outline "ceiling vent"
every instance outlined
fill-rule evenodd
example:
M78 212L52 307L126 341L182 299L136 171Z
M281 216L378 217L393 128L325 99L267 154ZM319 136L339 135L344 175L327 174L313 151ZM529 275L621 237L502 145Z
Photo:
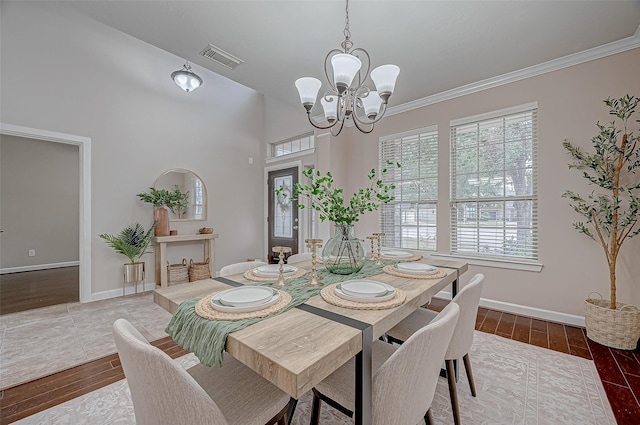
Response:
M230 69L234 69L243 62L242 60L209 43L199 54L213 61Z

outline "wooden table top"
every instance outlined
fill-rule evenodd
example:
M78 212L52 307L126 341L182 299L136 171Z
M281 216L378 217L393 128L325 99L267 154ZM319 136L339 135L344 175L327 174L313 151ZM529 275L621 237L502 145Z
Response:
M362 347L361 330L298 308L294 308L284 313L270 318L228 335L226 351L293 397L297 399L360 351ZM319 295L311 298L304 304L327 312L331 312L372 325L374 340L399 322L420 306L425 304L438 292L457 279L458 275L466 271L466 263L428 259L429 264L452 267L444 270L448 275L439 279L412 279L393 276L384 273L368 278L383 282L405 291L407 300L399 307L382 310L356 310L334 306L324 301ZM230 288L228 284L212 279L199 281L154 290L154 302L173 314L181 302ZM255 284L240 274L225 278L244 284ZM309 268L310 263L298 263L297 267Z

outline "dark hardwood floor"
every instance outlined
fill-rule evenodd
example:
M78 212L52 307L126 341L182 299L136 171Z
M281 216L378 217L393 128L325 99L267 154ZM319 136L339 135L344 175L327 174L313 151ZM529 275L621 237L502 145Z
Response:
M79 266L68 267L6 274L0 275L0 315L38 308L53 305L79 301Z

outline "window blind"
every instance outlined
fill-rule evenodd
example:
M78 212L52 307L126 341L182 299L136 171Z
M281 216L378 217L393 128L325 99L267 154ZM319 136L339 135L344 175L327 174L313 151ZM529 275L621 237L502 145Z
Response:
M473 119L451 121L451 253L492 257L504 257L537 260L538 256L537 166L537 105L533 109L513 108L508 114L495 116L486 115Z
M393 191L394 201L380 207L380 229L384 232L383 245L389 247L436 251L436 221L438 182L438 158L437 154L438 142L437 126L425 128L381 138L379 152L380 170L387 168L387 173L382 175L383 183L394 184L397 188ZM386 165L388 161L401 163L401 168Z

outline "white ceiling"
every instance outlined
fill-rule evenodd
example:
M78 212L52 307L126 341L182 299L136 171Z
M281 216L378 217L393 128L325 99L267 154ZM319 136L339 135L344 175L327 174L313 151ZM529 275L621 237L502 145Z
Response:
M640 1L352 1L350 5L350 27L354 45L369 50L373 67L387 63L397 64L402 70L389 105L398 105L613 42L633 36L640 27ZM301 76L314 76L324 81L323 63L325 55L343 41L345 1L237 1L175 1L74 1L61 4L98 21L286 103L299 106L299 100L293 82ZM243 63L233 71L198 55L209 42L242 59ZM176 59L176 70L183 62Z

